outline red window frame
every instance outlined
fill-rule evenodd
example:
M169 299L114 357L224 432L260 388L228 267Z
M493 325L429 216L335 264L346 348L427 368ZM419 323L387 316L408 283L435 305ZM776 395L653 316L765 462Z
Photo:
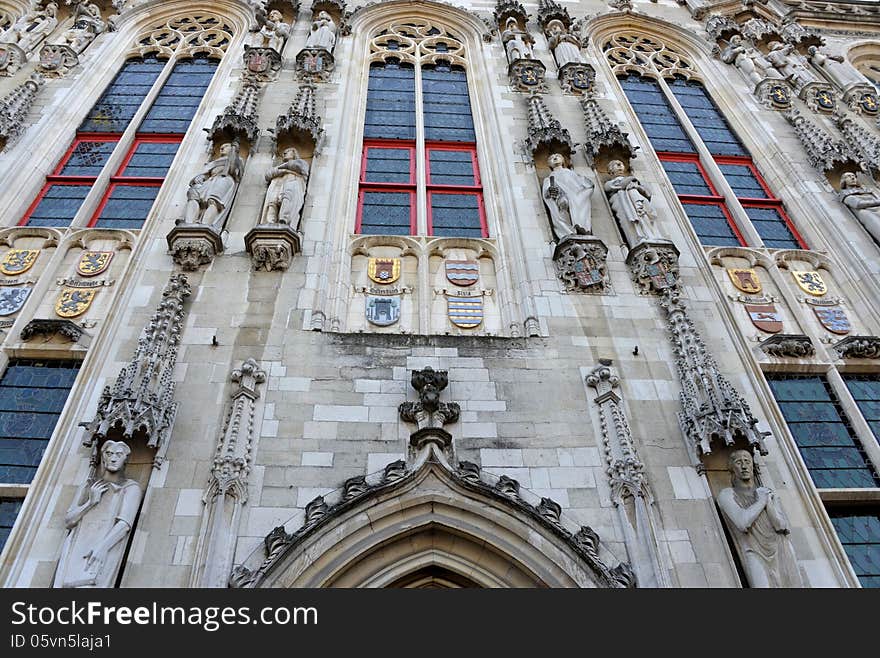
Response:
M123 161L112 176L99 204L88 224L89 227L94 227L97 223L114 190L120 186L155 187L161 187L165 180L165 177L124 176L123 173L140 145L147 143L182 143L183 134L152 134L148 136L136 136Z
M117 142L121 139L122 133L81 133L76 135L72 143L51 174L47 175L43 186L35 199L26 211L17 225L21 226L26 225L32 214L52 187L58 185L85 185L94 186L98 176L77 176L61 175L60 173L67 164L73 153L79 144L85 142Z
M740 156L712 156L717 164L735 165L747 167L764 191L766 198L736 197L743 207L768 208L776 210L783 220L789 230L802 249L810 249L788 215L781 200L775 197L763 177L750 157Z
M476 196L480 222L481 237L488 238L488 231L483 202L483 193L475 144L471 143L451 144L443 142L426 142L425 154L427 199L427 225L428 235L433 236L432 206L431 197L434 192L449 194L460 194ZM437 184L431 182L430 161L430 155L432 151L466 152L470 154L473 169L474 181L473 186Z
M410 201L410 235L416 235L416 147L414 141L391 140L364 140L360 173L357 211L355 233L361 234L364 193L369 192L379 192L408 193ZM392 182L370 182L366 180L367 160L370 149L383 150L409 150L409 161L410 167L408 183Z
M690 163L695 164L705 184L711 192L711 196L688 194L677 194L679 201L684 205L712 205L720 208L740 245L745 247L747 244L740 230L730 212L723 196L719 195L708 175L701 163L697 154L687 154L667 152L656 152L661 161Z

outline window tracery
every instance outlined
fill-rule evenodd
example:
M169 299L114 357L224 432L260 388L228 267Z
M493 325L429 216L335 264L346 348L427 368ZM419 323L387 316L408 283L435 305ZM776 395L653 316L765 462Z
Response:
M222 57L233 37L234 29L220 17L209 13L196 13L194 14L174 17L143 32L136 40L135 46L126 53L126 57L155 53L170 57L176 53L182 56L192 56L202 54L218 59Z
M612 36L603 46L606 57L615 74L635 73L649 77L681 75L688 80L695 76L693 66L685 55L666 43L647 36L630 33L619 33Z

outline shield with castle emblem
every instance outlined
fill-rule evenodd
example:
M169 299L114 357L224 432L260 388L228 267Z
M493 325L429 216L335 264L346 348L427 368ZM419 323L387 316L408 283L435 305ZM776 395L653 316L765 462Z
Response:
M482 295L470 297L447 295L447 313L450 320L453 324L459 327L468 329L477 327L482 323L483 317L483 299Z
M87 311L91 304L96 294L97 290L76 288L64 288L55 305L55 311L58 316L64 318L72 318L81 315Z
M840 335L847 335L852 329L851 323L841 307L835 305L833 306L814 306L813 310L817 318L824 328L830 332Z
M379 326L388 326L397 322L400 317L401 305L400 295L381 296L377 295L368 295L366 301L366 318L372 324Z
M470 260L445 260L445 268L447 280L455 285L464 287L474 285L479 279L479 265L476 261Z
M0 288L0 316L5 316L13 314L19 311L22 307L30 294L31 288L27 286Z
M105 251L85 251L82 254L76 268L76 272L81 275L87 277L97 276L103 272L108 268L113 256L113 252Z
M379 284L390 284L394 282L399 278L401 265L399 258L370 258L368 262L368 275L371 280Z
M10 249L4 256L0 264L0 272L6 275L16 275L21 274L29 270L34 264L40 252L40 249Z
M761 282L755 269L728 268L727 272L734 286L739 290L747 294L756 294L761 292Z
M783 327L782 319L772 303L764 305L745 305L745 308L754 326L760 330L767 333L777 333L781 331Z
M825 295L828 291L826 284L817 271L792 271L792 274L798 286L805 292L813 296L820 296Z

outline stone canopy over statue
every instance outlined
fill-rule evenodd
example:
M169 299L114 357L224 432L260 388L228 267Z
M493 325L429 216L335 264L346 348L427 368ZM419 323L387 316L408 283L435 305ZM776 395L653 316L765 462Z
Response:
M731 475L731 487L723 489L718 495L718 505L731 527L731 533L737 546L749 584L756 588L804 587L794 552L789 536L790 528L788 520L774 492L770 489L756 484L753 458L748 450L734 450L729 457L729 468Z
M282 162L267 171L265 177L269 185L266 195L260 224L284 224L296 229L298 225L302 208L305 200L307 180L309 173L309 164L304 160L299 158L299 154L295 148L290 147L285 149L282 154Z
M653 222L656 218L656 214L651 204L651 194L635 176L626 175L626 168L623 162L619 160L612 160L608 165L607 171L611 178L605 182L604 188L619 225L631 248L640 242L656 238Z
M595 185L591 179L565 167L565 159L560 153L552 153L547 160L552 170L544 180L542 187L542 196L549 213L552 230L558 243L570 235L588 235L592 234L591 215L591 198Z
M65 524L68 530L56 572L53 586L57 588L104 588L113 587L121 563L128 537L132 529L140 504L142 492L140 485L134 480L126 478L124 471L130 452L129 445L108 439L101 448L101 476L82 487L65 516Z

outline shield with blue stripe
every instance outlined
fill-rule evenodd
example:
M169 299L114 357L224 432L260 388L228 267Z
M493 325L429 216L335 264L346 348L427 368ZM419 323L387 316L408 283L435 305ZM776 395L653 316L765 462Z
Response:
M447 295L447 313L450 320L453 324L461 328L474 328L479 326L483 320L483 299L482 295L470 297L462 297Z
M464 287L474 285L479 279L479 264L473 260L445 260L445 268L447 280L455 285Z

